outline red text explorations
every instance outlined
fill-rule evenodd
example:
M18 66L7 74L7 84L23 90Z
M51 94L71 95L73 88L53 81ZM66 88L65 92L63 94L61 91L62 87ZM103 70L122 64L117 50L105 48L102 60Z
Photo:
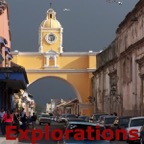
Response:
M81 129L74 129L76 130L69 129L65 130L65 136L64 138L67 140L69 140L71 133L73 133L73 138L76 140L84 140L85 136L86 133L89 140L100 140L101 138L104 140L109 140L113 139L113 136L115 135L115 139L118 140L120 139L120 134L124 135L123 136L123 140L127 140L127 133L125 129L117 130L116 129L115 134L114 133L111 129L105 129L101 132L98 125L97 127L96 125L96 130L92 129L89 125L88 127L85 131ZM24 131L20 129L19 132L20 132L19 141L25 140L30 141L31 139L32 144L34 144L38 141L43 139L48 140L51 138L52 140L59 141L63 139L63 135L63 131L59 129L54 129L51 133L48 125L46 125L43 132L41 129L34 129L31 131L28 129ZM12 136L12 134L16 134L15 133L14 129L16 129L16 126L7 126L6 129L6 139L9 140L16 140L16 136ZM137 140L138 138L138 130L132 129L134 130L129 131L129 136L130 134L129 140ZM93 133L95 130L95 135L93 135Z

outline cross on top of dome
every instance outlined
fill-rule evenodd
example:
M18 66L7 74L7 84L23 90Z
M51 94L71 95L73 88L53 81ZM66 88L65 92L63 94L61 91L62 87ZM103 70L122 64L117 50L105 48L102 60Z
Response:
M50 9L52 5L52 4L51 2L50 5Z
M52 3L50 3L50 7L48 11L47 12L48 16L47 19L49 18L52 19L50 18L55 19L56 19L56 13L52 8Z

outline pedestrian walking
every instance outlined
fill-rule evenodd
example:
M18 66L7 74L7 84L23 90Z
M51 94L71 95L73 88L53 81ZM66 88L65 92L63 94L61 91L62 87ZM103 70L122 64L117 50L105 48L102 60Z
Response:
M23 118L26 113L25 112L23 107L22 110L20 114L21 118Z
M20 134L19 133L20 126L19 121L20 119L19 114L17 109L14 109L13 114L13 126L16 126L15 133L16 131L16 135Z
M143 125L140 131L141 140L139 141L143 144L144 144L144 127Z
M5 114L4 114L2 118L2 122L4 122L5 126L4 130L4 134L6 134L7 131L6 130L7 126L12 126L13 120L13 116L9 110L7 110Z
M1 107L0 116L0 118L1 120L5 112L3 107L2 109Z
M5 125L3 121L2 120L3 117L5 113L4 108L1 108L0 115L0 128L3 136L5 133Z
M31 117L33 129L35 129L35 128L37 117L35 113L34 112L32 117Z
M25 113L24 115L21 119L22 124L21 127L23 131L25 131L27 127L28 118L27 117Z
M118 126L119 121L119 117L116 117L116 118L113 123L113 126Z

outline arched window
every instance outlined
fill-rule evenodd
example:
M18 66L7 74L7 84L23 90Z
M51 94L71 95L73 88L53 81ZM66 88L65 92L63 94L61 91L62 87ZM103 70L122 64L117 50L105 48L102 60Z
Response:
M55 64L55 60L53 56L52 55L49 59L49 66L54 66Z
M51 50L47 52L46 51L45 57L46 59L44 67L46 68L51 67L58 67L57 62L57 55L58 55L55 51Z
M52 14L50 14L50 18L52 18Z

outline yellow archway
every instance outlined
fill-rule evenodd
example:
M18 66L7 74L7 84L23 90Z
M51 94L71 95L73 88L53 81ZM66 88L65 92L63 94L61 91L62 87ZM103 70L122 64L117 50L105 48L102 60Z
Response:
M21 52L15 51L11 54L13 54L13 62L24 67L25 67L30 84L35 81L41 78L46 77L55 77L60 78L66 81L73 86L77 92L80 103L80 111L86 114L91 114L93 108L91 103L90 105L88 98L91 94L91 80L92 72L94 72L96 68L96 55L97 53L91 51L87 52L64 52L63 49L62 45L63 35L63 29L61 25L56 18L56 14L54 10L52 9L48 9L46 19L42 22L40 26L39 41L40 46L39 48L39 52ZM73 45L76 46L76 43Z

